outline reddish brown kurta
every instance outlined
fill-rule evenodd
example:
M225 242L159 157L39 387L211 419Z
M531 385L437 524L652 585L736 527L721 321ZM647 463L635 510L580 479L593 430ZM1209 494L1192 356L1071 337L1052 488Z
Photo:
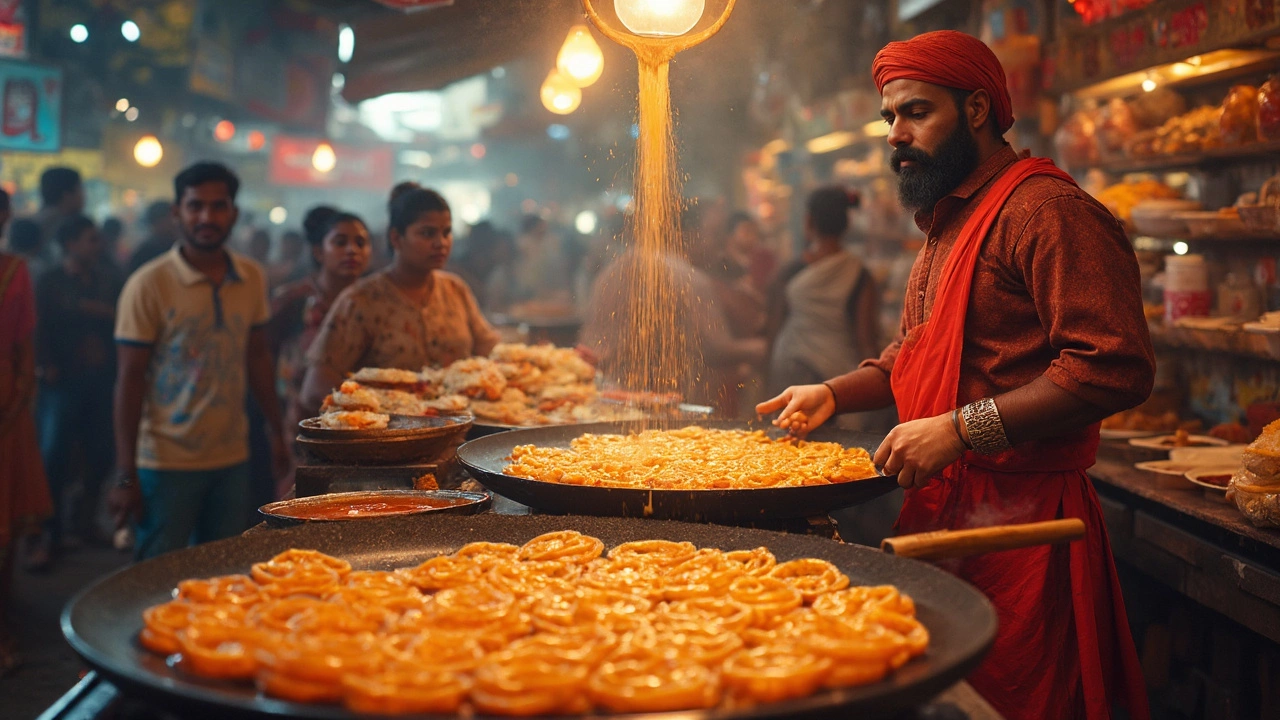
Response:
M1121 226L1102 205L1080 189L1054 179L1039 177L1024 182L1012 195L991 230L975 270L967 318L958 397L959 405L1017 389L1044 375L1070 393L1104 410L1118 411L1138 404L1150 394L1155 360L1141 304L1139 272L1134 252ZM917 213L916 222L929 239L914 263L907 289L899 336L878 358L864 363L891 373L905 334L927 320L944 264L962 228L996 179L1018 156L1008 146L989 159L955 191L938 203L933 213ZM846 379L832 380L839 407L849 407L855 400ZM1084 438L1083 428L1078 434L1046 441L1056 445Z

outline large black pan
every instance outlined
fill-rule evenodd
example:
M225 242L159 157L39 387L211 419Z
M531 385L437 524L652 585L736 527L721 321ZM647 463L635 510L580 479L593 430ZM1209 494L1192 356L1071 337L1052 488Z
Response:
M800 487L711 490L655 490L561 485L505 475L504 471L515 446L568 447L572 440L586 433L623 434L645 428L672 428L691 424L678 421L632 421L515 430L469 441L458 449L458 458L471 474L487 488L514 501L547 513L604 516L639 517L730 524L747 524L762 520L821 516L830 511L863 503L890 492L897 486L895 477L883 476L847 483ZM861 447L874 454L883 436L823 426L809 436L813 440L837 442L847 447ZM766 428L775 436L782 434L776 428L733 421L698 421L700 426L725 429L747 429Z
M192 577L247 572L250 565L292 547L316 549L344 558L360 569L388 569L411 566L472 541L524 542L545 532L572 528L599 537L609 546L640 539L669 539L729 550L767 546L782 560L813 556L833 562L857 584L893 584L912 597L931 637L928 651L881 682L857 688L825 692L800 700L755 707L628 717L637 719L694 720L816 715L877 720L925 702L969 674L994 639L997 621L993 607L975 588L928 564L816 537L719 526L627 519L533 516L439 516L309 525L256 533L175 552L124 569L94 584L71 601L62 616L62 629L72 647L89 664L126 691L154 701L187 717L279 716L352 719L353 715L337 707L296 704L262 697L246 685L206 681L187 676L141 648L136 641L144 608L167 600L178 581Z

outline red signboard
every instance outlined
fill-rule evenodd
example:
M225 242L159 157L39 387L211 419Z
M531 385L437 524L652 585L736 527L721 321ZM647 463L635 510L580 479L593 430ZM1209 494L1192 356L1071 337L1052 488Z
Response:
M390 147L359 147L330 142L336 162L331 170L323 172L315 167L316 151L324 141L320 139L283 136L276 136L272 141L269 168L269 182L285 186L362 189L384 193L390 190L394 177L394 154Z

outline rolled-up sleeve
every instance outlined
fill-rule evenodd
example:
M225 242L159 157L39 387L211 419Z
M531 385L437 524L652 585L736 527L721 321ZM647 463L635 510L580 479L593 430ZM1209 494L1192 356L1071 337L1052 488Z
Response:
M1140 276L1135 254L1121 226L1101 205L1076 196L1062 196L1046 200L1032 216L1015 247L1015 255L1050 344L1058 354L1043 375L1074 396L1111 413L1138 405L1148 397L1154 383L1155 359L1142 305Z

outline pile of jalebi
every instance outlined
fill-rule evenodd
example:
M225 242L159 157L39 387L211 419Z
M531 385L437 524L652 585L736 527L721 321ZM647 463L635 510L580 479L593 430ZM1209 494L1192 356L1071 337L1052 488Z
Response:
M568 449L527 445L514 448L504 474L546 482L589 486L656 489L749 489L819 485L849 482L873 477L878 474L866 449L845 448L837 443L796 441L769 438L763 431L714 430L693 426L675 430L651 430L625 436L586 434L574 439Z
M779 563L767 549L728 552L661 540L625 543L604 555L602 541L570 530L537 537L522 546L477 542L414 567L389 572L352 570L348 563L312 550L290 550L252 567L251 574L180 582L172 601L146 609L140 643L159 655L176 655L176 667L200 678L253 680L267 696L305 703L341 703L354 712L383 714L472 712L509 715L590 712L655 712L714 707L725 702L773 702L806 696L818 690L873 683L927 649L928 633L915 617L914 602L891 586L855 587L833 564L813 558Z

